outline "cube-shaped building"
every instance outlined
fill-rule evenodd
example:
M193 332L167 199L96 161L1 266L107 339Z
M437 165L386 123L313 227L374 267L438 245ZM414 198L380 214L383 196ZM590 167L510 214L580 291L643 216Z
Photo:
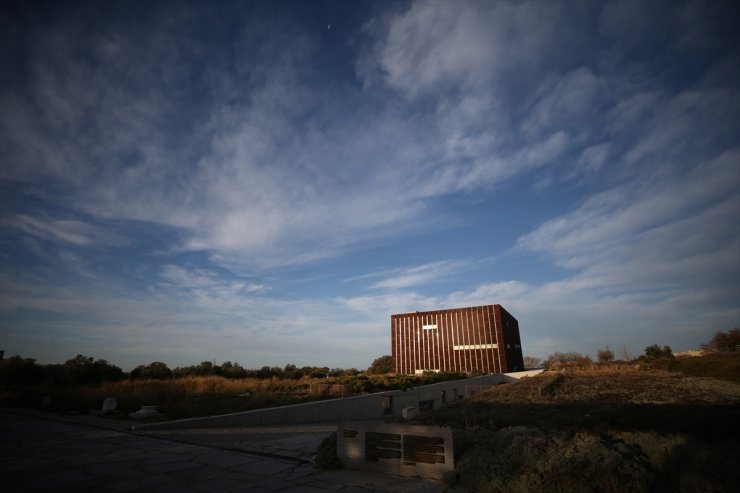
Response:
M391 315L391 332L393 371L397 374L417 374L427 371L477 373L502 373L523 370L523 357L517 320L499 304L482 306Z

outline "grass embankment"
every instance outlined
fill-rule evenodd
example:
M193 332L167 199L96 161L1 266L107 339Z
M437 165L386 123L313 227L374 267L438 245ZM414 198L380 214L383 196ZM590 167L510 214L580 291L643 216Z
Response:
M15 407L40 408L44 397L51 398L46 410L60 412L84 412L101 409L103 400L108 397L116 397L120 416L137 410L144 405L156 405L158 410L168 419L174 419L223 414L344 396L348 396L390 389L403 389L449 379L464 378L459 374L431 374L421 376L361 375L326 379L305 377L300 379L259 378L230 379L219 376L197 376L160 380L125 380L114 382L105 382L99 385L36 385L0 389L0 407Z
M510 491L730 491L734 486L740 459L740 385L661 371L628 371L560 374L548 373L491 389L467 401L445 407L420 417L419 421L425 424L449 425L459 430L457 470L448 479L481 492Z
M654 361L646 364L650 368L682 373L690 376L705 377L712 378L740 383L740 352L719 352L696 357L679 357L671 359L663 359Z
M102 402L106 397L116 397L119 411L126 413L135 411L144 405L155 405L168 418L172 419L242 411L318 399L327 396L326 392L311 392L313 380L228 379L217 376L199 376L165 380L127 380L103 383L97 386L80 386L76 385L56 386L39 385L4 390L0 398L0 404L7 407L13 406L37 408L45 395L51 398L46 409L59 412L84 412L101 408Z

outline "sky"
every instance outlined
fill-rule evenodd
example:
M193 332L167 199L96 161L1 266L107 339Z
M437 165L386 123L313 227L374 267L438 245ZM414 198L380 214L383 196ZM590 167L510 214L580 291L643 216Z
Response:
M431 1L2 2L0 20L0 350L54 364L82 353L129 369L158 360L173 367L234 360L247 368L292 364L364 369L377 357L390 353L391 314L501 303L519 322L524 355L544 358L556 350L592 354L604 346L636 356L652 343L686 351L740 324L740 9L738 2Z

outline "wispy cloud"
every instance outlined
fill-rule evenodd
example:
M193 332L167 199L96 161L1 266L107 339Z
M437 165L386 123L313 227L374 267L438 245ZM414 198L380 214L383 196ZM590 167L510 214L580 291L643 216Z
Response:
M76 198L72 205L98 216L149 221L182 229L184 249L213 251L227 262L267 266L302 263L335 256L386 237L398 237L433 224L425 215L427 200L461 190L468 191L488 187L555 160L568 148L570 136L559 129L550 129L518 150L503 135L510 122L498 112L481 84L457 79L465 73L476 80L501 79L497 71L513 58L504 46L491 58L488 19L498 19L499 12L470 4L451 10L444 4L420 4L369 34L376 48L367 54L389 74L382 81L398 91L408 91L410 80L423 80L426 92L451 76L450 84L470 91L461 98L452 93L437 100L437 111L418 112L393 104L377 107L365 102L367 93L349 85L342 87L342 100L319 88L327 78L314 68L316 38L293 25L289 34L260 37L270 28L247 24L230 43L241 55L231 62L223 58L207 59L201 54L210 47L205 39L193 38L182 44L180 36L214 13L207 8L179 16L159 27L144 23L132 31L113 23L106 37L98 39L73 20L35 41L39 55L30 80L35 100L17 93L4 93L12 111L5 113L6 143L18 165L6 170L6 177L39 182L39 178L52 178ZM425 36L435 39L450 28L456 43L445 56L423 41ZM421 65L418 70L392 58L404 50ZM507 40L510 27L496 20L495 40ZM185 77L196 81L197 97L180 84ZM515 32L527 32L529 25L522 10ZM547 46L542 38L526 50L533 55ZM503 14L515 14L521 8L502 4ZM193 64L178 64L177 59L194 57ZM449 25L445 14L454 12L456 20ZM405 36L403 26L409 24L417 27ZM301 50L295 50L295 39L301 39Z
M396 270L383 274L385 278L370 285L370 288L377 289L397 289L425 285L431 283L438 282L469 267L468 262L456 261L440 261L403 269Z
M594 345L622 332L636 335L656 323L683 332L681 342L698 341L697 328L738 321L738 189L738 40L725 3L680 2L669 11L652 3L418 2L375 6L348 39L322 30L287 10L255 12L248 6L186 3L176 11L157 3L133 23L126 4L113 4L117 16L92 6L50 10L43 26L16 15L0 16L8 47L1 55L9 68L0 85L0 185L5 191L0 218L2 256L21 279L4 274L2 312L26 331L38 326L66 341L83 341L86 329L102 348L124 339L137 352L159 345L176 355L174 340L187 340L189 356L219 349L259 356L295 346L296 354L325 351L341 359L351 347L370 347L382 355L390 313L494 302L510 306L531 335L528 342L544 351L572 341ZM499 272L480 272L480 258L503 257Z
M120 237L117 233L86 222L75 219L62 219L39 216L33 216L26 214L14 214L0 219L0 226L14 228L28 235L38 239L85 247L98 245L115 246L121 246L126 244L126 240Z

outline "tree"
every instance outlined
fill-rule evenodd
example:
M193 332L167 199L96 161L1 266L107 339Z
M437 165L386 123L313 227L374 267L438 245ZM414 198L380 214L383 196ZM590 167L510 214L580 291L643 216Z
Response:
M622 346L620 350L620 356L623 361L630 362L634 360L635 359L633 355L629 349L626 345L622 345Z
M299 368L294 364L286 364L282 371L282 378L289 379L301 379L304 375L304 370Z
M16 386L29 385L43 383L46 377L43 367L37 364L35 359L29 358L23 358L17 354L7 359L0 361L0 383L4 385Z
M392 356L388 355L385 355L375 359L368 370L368 374L386 374L392 372Z
M172 372L164 362L153 362L147 365L140 365L130 372L130 377L133 379L150 379L165 380L172 377Z
M109 364L106 360L100 359L96 359L79 354L71 359L66 361L62 366L67 380L72 383L79 384L99 384L104 381L115 381L123 378L123 372L119 367Z
M610 348L608 345L601 349L597 350L597 356L599 363L607 363L613 361L615 358L614 352Z
M564 353L560 352L556 352L551 355L550 354L545 362L546 369L558 369L567 366L583 366L593 364L590 356L575 352L570 352Z
M241 378L246 378L247 374L247 370L243 368L240 364L236 362L232 363L231 361L225 361L220 367L220 374L226 378L234 379Z
M740 350L740 328L736 327L726 332L718 331L707 344L702 344L702 348L710 351L729 352L734 352Z
M643 359L649 361L658 359L662 359L673 358L674 356L670 347L665 344L662 348L656 344L654 344L645 348L644 353Z
M542 367L543 362L540 358L529 356L523 356L524 369L534 369Z

